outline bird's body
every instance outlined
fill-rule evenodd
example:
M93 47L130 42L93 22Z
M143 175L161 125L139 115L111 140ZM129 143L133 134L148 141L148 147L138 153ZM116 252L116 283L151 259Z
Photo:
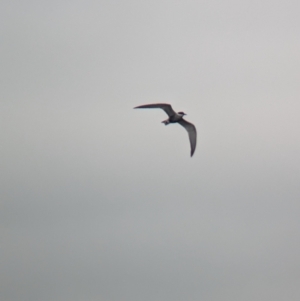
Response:
M160 103L158 103L154 104L143 105L135 107L136 108L158 108L162 109L166 112L169 117L169 118L164 121L161 122L167 125L170 123L178 123L184 127L187 131L189 135L189 137L191 148L191 156L193 156L196 146L196 142L197 134L195 126L192 124L183 119L183 116L186 115L184 112L180 112L176 113L172 108L170 104Z
M166 125L170 123L176 123L180 121L183 117L185 115L178 114L180 113L175 113L175 114L169 117L169 118L162 122L163 123Z

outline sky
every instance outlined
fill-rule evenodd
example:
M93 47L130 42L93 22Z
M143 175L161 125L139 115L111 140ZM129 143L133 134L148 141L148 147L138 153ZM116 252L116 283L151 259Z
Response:
M7 301L205 301L299 300L300 292L300 143L299 139L300 85L300 2L295 0L251 1L226 0L198 1L189 0L67 1L13 1L3 0L0 5L0 79L0 135L1 139L0 174L0 300ZM160 122L167 118L162 109L132 110L135 106L156 102L170 103L176 111L185 111L187 120L197 126L198 142L195 154L191 159L187 133L179 124L164 125Z

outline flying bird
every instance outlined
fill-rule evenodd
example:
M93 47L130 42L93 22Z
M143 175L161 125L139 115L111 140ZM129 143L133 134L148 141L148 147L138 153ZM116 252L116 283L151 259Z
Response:
M191 150L191 157L192 157L195 151L196 147L197 134L195 126L191 123L190 123L183 119L183 116L188 115L183 112L179 112L177 113L175 112L170 104L162 103L158 103L154 104L150 104L138 106L133 109L140 108L159 108L164 110L169 117L169 118L161 122L167 125L171 123L178 123L186 129L188 133L190 142Z

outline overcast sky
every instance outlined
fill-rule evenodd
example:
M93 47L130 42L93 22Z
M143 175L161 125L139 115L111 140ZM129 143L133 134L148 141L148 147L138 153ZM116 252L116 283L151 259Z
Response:
M0 299L4 301L200 301L298 301L300 296L300 143L299 139L300 119L300 2L296 0L230 0L194 1L190 0L66 1L24 1L2 0L0 7L0 75L1 81L0 98L1 176L0 203ZM135 106L155 102L171 103L175 110L187 113L186 119L197 125L198 143L195 154L191 159L187 133L180 125L164 125L160 122L167 117L162 110L132 110Z

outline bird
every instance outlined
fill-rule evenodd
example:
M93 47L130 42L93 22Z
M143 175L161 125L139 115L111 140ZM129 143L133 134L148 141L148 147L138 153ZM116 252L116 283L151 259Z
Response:
M185 128L188 133L190 142L191 151L190 154L192 158L196 148L197 134L196 128L193 124L188 122L184 119L183 120L183 116L188 115L181 111L177 113L175 112L170 104L164 103L155 103L151 104L141 105L133 108L136 109L158 108L159 108L165 111L169 118L161 122L167 125L171 123L178 123Z

